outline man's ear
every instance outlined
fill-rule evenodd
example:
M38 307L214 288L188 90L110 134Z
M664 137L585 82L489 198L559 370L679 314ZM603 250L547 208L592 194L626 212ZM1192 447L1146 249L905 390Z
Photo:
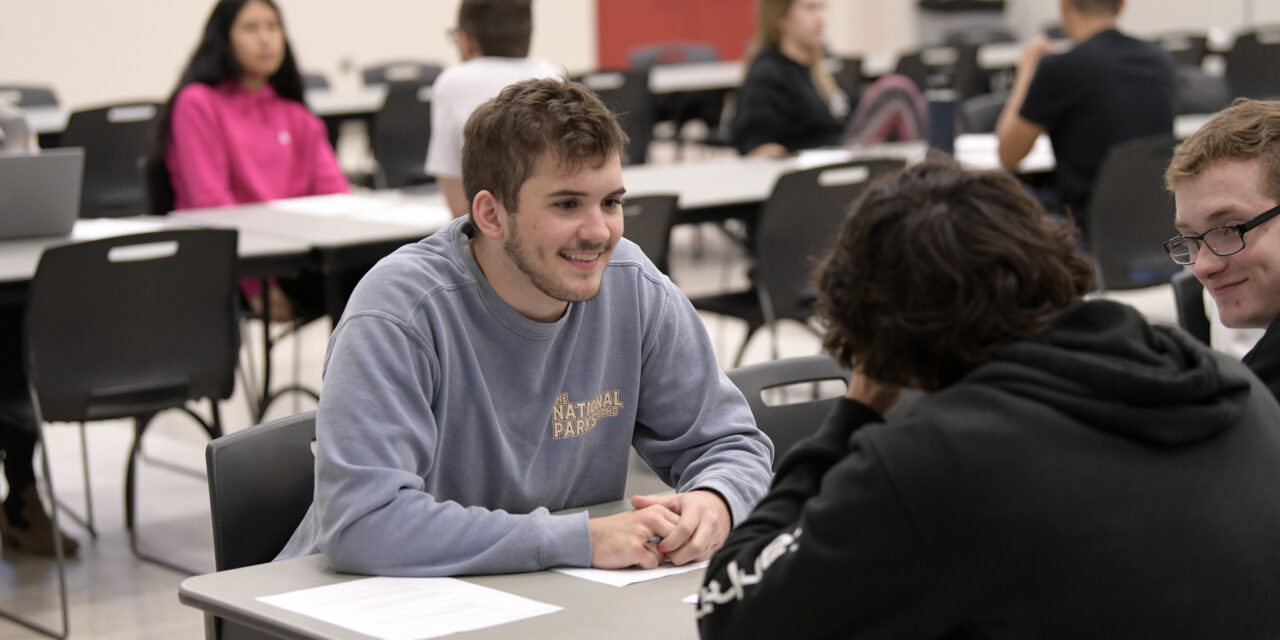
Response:
M472 221L476 228L486 237L497 240L501 239L506 226L508 213L492 192L485 190L480 190L473 200L471 211Z

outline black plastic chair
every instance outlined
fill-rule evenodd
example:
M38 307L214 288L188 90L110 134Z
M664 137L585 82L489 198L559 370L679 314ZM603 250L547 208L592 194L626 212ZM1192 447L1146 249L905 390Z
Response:
M669 260L670 233L678 210L676 195L651 195L628 198L623 208L624 220L624 236L636 243L658 268L669 275Z
M223 229L189 229L122 236L50 248L44 252L30 286L25 319L25 361L35 421L43 438L45 422L78 422L133 418L135 433L126 468L125 521L133 551L140 558L181 571L194 571L144 553L138 546L136 472L143 438L153 417L163 410L179 409L191 416L211 439L222 435L218 401L231 396L239 342L236 276L237 232ZM54 535L65 631L67 620L60 533ZM187 401L209 399L211 414L207 420L188 407ZM55 503L47 452L43 452L45 490ZM61 508L51 510L56 532Z
M838 401L838 397L812 399L773 406L765 402L764 391L792 385L838 380L848 384L851 374L828 355L819 355L783 359L749 365L730 370L726 373L745 397L759 428L770 438L774 446L773 467L775 471L784 455L798 441L815 432Z
M86 218L128 216L148 213L150 209L145 173L145 144L161 104L153 102L128 102L72 113L61 139L61 145L83 147L86 152L80 216Z
M627 164L636 165L645 163L649 147L653 137L654 113L654 99L648 88L648 70L641 69L626 71L603 71L585 75L579 80L583 85L593 90L615 115L629 140L624 160Z
M1227 53L1225 74L1233 96L1260 99L1274 99L1280 96L1280 43L1280 27L1273 27L1239 34L1231 50Z
M214 440L205 448L216 571L223 571L272 561L288 541L312 502L314 485L314 458L310 444L315 440L315 412L311 411L258 425ZM206 614L207 637L220 639L269 637L249 628Z
M52 87L40 85L12 85L0 84L0 99L21 108L48 106L58 106L59 101Z
M431 134L431 106L428 87L406 83L390 85L386 99L381 109L375 114L371 141L372 151L378 166L374 179L374 186L381 189L400 188L431 182L432 178L425 173L426 156Z
M1169 260L1162 243L1171 235L1175 211L1172 195L1164 188L1163 176L1177 141L1172 135L1162 134L1118 143L1109 150L1099 170L1086 217L1081 221L1096 268L1098 290L1136 289L1167 283L1179 267Z
M1008 93L990 93L976 96L963 100L959 106L959 118L964 131L968 133L989 133L994 132L999 116L1008 99Z
M1173 275L1171 281L1174 295L1179 326L1206 345L1210 344L1210 325L1207 315L1203 297L1203 286L1190 270L1184 268Z
M1177 65L1200 68L1208 51L1208 38L1206 34L1200 33L1171 32L1160 35L1155 39L1159 46L1169 54Z
M444 68L440 64L422 61L402 60L382 63L367 67L362 70L362 80L365 85L385 84L394 86L398 85L431 86Z
M863 160L795 171L781 176L761 211L750 241L755 261L751 286L745 290L691 299L693 306L703 311L739 318L747 322L747 332L734 360L734 366L740 364L751 337L766 325L773 333L772 356L778 359L776 323L785 319L795 320L812 329L807 323L816 297L811 285L811 275L816 260L828 247L838 232L851 205L873 177L905 166L902 160Z

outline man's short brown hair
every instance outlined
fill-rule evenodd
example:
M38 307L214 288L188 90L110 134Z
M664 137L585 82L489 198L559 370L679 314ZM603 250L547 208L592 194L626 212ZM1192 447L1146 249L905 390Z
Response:
M531 0L464 0L459 7L458 28L471 38L484 56L521 58L528 55L532 30Z
M1165 174L1166 187L1175 192L1180 184L1199 175L1210 166L1221 160L1245 160L1260 159L1263 171L1263 184L1259 186L1264 194L1280 200L1280 101L1262 101L1239 98L1229 107L1220 112L1191 136L1177 149Z
M569 173L586 163L599 168L613 153L621 154L628 139L613 115L592 91L578 83L554 79L530 79L508 86L495 98L484 103L473 112L464 127L464 141L462 153L462 182L468 202L473 202L479 190L491 191L508 211L516 211L520 187L533 173L537 162L548 153Z
M1121 10L1122 0L1069 0L1076 11L1084 15L1099 16L1117 16Z
M824 346L844 366L860 367L873 379L932 391L950 384L975 367L989 360L999 346L1043 331L1055 313L1079 301L1092 286L1094 269L1078 252L1068 224L1053 220L1012 175L999 171L967 171L949 159L935 157L875 182L854 206L833 248L817 268L818 316L827 329Z

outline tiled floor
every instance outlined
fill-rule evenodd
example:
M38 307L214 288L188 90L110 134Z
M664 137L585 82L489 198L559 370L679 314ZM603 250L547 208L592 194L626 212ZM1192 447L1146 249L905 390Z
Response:
M82 529L64 520L63 529L81 540L80 556L69 563L70 625L73 638L140 639L199 638L203 633L201 614L177 603L177 588L184 575L134 558L123 528L123 475L133 427L123 422L92 424L88 430L92 490L99 537L91 541ZM140 544L151 552L205 570L213 570L206 489L203 480L145 464L140 479ZM674 281L691 295L738 286L745 281L745 265L741 251L714 228L679 228L673 237L672 272ZM0 559L0 608L40 617L46 624L57 625L56 593L52 562L6 551ZM202 469L205 440L196 426L178 412L160 416L146 439L146 451L151 457L171 461L193 469ZM70 425L56 425L47 430L57 494L74 509L82 510L84 487L80 474L79 429ZM304 328L300 337L302 382L319 388L321 363L329 329L326 322ZM729 318L705 317L722 366L727 366L741 339L742 323ZM820 341L803 327L792 325L781 328L779 349L783 357L818 353ZM1172 297L1166 289L1126 296L1155 319L1172 320ZM223 407L228 432L251 425L244 401L239 394ZM752 341L745 362L767 360L770 340L763 334ZM312 402L287 400L272 408L274 417L312 408ZM39 637L0 619L0 639ZM292 357L289 345L282 345L276 355L283 363Z

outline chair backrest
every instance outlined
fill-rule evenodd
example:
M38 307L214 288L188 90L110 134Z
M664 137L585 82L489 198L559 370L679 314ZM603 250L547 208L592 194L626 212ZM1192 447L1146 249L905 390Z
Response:
M1163 242L1176 233L1173 227L1175 211L1172 197L1164 187L1163 176L1177 142L1173 135L1161 134L1118 143L1109 150L1100 168L1088 209L1085 227L1089 246L1097 268L1099 289L1134 289L1166 283L1178 268L1163 251Z
M304 89L326 89L330 88L330 84L324 73L311 72L302 74Z
M1192 33L1172 32L1160 35L1156 40L1158 44L1169 54L1177 65L1200 67L1208 51L1208 38L1206 33Z
M364 85L375 85L375 84L428 86L432 85L443 69L441 65L431 62L406 60L381 63L367 67L362 70L362 77Z
M843 380L847 385L851 374L828 356L819 355L777 360L740 367L727 372L728 376L745 396L758 426L773 442L775 471L783 456L796 442L816 431L838 400L833 397L772 406L766 403L763 394L765 390L790 385L831 380Z
M802 320L810 315L814 298L811 276L816 260L833 242L853 202L875 176L904 167L902 160L872 159L799 170L782 175L762 208L755 232L753 248L756 260L755 281L767 322L785 318Z
M1272 99L1280 97L1280 76L1277 72L1280 67L1280 27L1272 27L1239 34L1231 49L1226 55L1226 66L1225 75L1234 97L1247 97L1257 99Z
M628 198L623 208L624 220L624 236L636 243L661 271L669 274L668 256L670 243L670 234L677 210L677 195L651 195Z
M26 364L29 381L37 393L45 421L87 421L135 416L182 405L188 400L202 398L224 399L231 396L240 337L237 315L237 231L222 229L191 229L138 234L59 246L45 250L30 285L26 313Z
M674 41L653 43L632 48L628 53L628 60L630 68L639 70L648 69L657 65L689 63L694 62L713 62L721 59L717 50L712 44L701 42L691 42Z
M373 154L378 164L377 188L399 188L429 181L425 173L425 162L431 135L431 113L430 88L411 84L391 84L383 106L375 115L371 143Z
M261 424L211 441L206 447L206 458L216 571L222 571L271 561L286 544L311 504L314 490L314 457L311 447L315 437L315 411Z
M1171 281L1174 295L1179 326L1206 345L1210 343L1210 325L1207 315L1203 295L1203 286L1195 276L1191 270L1183 269L1174 274Z
M145 146L161 105L155 102L128 102L72 113L60 140L64 146L76 146L85 148L84 182L81 192L81 218L108 217L145 214L150 210L145 173Z
M647 152L653 137L654 113L655 108L654 97L649 90L647 69L624 71L602 71L585 75L580 79L581 83L593 90L617 117L621 127L629 139L624 161L629 164L643 164L647 157Z
M979 95L963 100L960 104L960 120L966 133L989 133L994 132L996 123L1008 99L1009 94L1004 92Z
M1230 87L1226 79L1220 76L1210 75L1197 66L1178 65L1175 69L1175 97L1174 111L1176 115L1206 113L1214 113L1228 106L1232 99Z
M36 85L6 85L0 84L0 101L4 101L23 108L45 106L57 106L59 102L52 87Z

